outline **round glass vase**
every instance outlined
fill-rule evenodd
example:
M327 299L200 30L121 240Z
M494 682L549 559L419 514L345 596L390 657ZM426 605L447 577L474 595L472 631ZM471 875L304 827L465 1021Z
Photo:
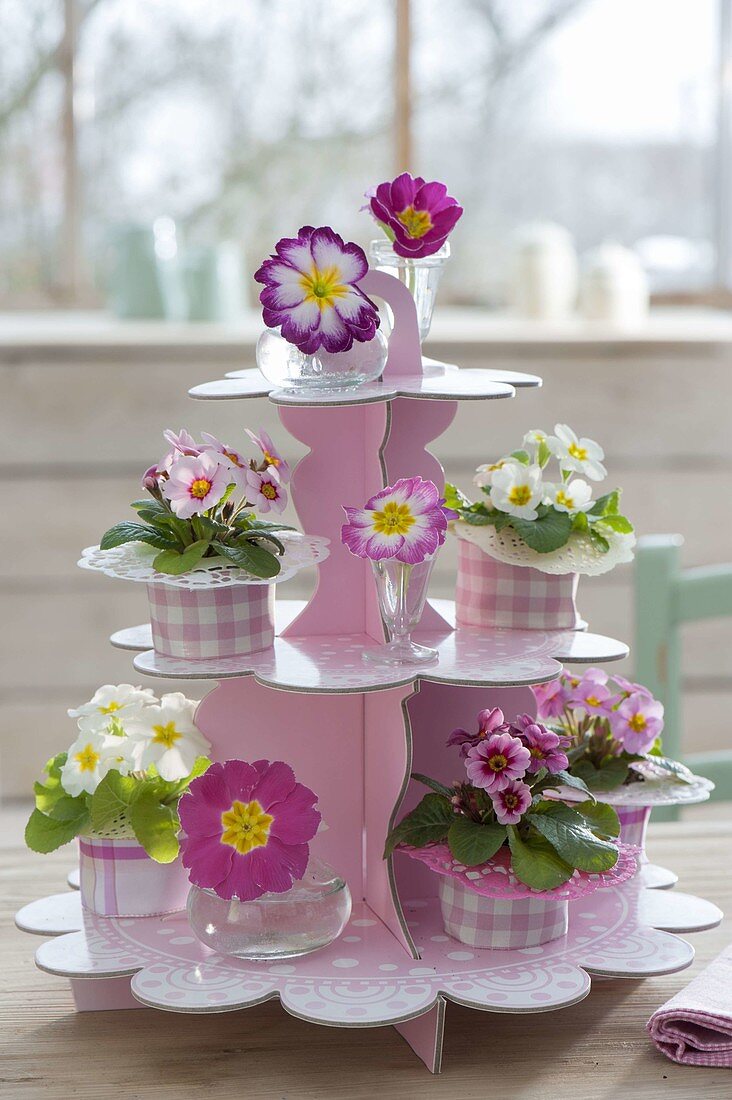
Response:
M335 392L352 389L357 386L380 378L386 364L388 352L387 336L378 329L370 341L355 341L348 351L333 353L321 349L315 354L306 354L288 341L276 329L266 329L259 337L256 349L257 366L266 379L275 386L290 392Z
M425 605L429 582L435 559L434 555L415 565L409 565L395 559L387 559L371 562L375 580L381 615L389 634L389 643L363 651L363 658L376 663L395 664L421 664L438 659L438 650L412 642L411 633L420 621Z
M415 258L402 256L395 252L391 241L387 239L379 239L371 242L369 248L369 256L372 266L397 278L406 285L414 299L417 313L420 341L423 342L429 334L436 296L444 265L450 254L450 246L447 242L436 252L431 255Z
M257 961L292 958L313 952L329 945L341 934L350 917L352 904L350 891L345 881L322 860L311 856L304 877L283 893L267 893L253 901L223 900L212 890L191 886L187 905L188 921L193 932L202 943L219 954Z

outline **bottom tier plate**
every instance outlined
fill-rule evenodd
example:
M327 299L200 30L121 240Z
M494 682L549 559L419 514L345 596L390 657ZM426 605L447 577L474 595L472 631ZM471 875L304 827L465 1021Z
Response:
M357 904L345 933L327 949L297 959L259 964L213 955L194 938L183 912L160 918L103 919L81 909L79 895L66 893L34 903L19 912L16 923L25 930L46 935L64 933L40 946L35 959L42 970L74 979L99 979L130 976L132 994L144 1005L171 1011L198 1013L232 1011L278 997L287 1011L302 1019L333 1026L374 1026L399 1023L427 1013L443 998L478 1009L529 1014L569 1006L589 994L591 974L607 977L643 977L682 970L692 962L694 951L688 943L657 927L688 931L712 927L722 918L717 906L690 895L650 892L635 880L571 903L568 935L542 946L513 951L490 951L468 948L444 933L437 899L415 900L404 906L421 959L409 959L393 936L364 903Z

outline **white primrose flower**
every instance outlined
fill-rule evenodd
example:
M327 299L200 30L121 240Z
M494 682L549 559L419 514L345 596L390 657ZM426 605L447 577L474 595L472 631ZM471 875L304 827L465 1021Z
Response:
M544 493L541 468L536 465L527 466L517 463L507 464L493 475L490 498L496 508L517 518L532 520L537 518L537 506L541 503Z
M491 486L493 482L493 477L495 473L508 465L521 465L518 460L510 456L499 459L496 463L488 464L482 464L477 469L473 481L476 486L481 488Z
M147 707L126 727L131 741L136 742L134 750L138 769L145 770L153 764L162 778L168 781L175 781L189 775L197 758L208 753L211 747L210 743L194 725L193 716L197 703L178 692L163 695L159 704Z
M119 685L104 685L98 688L91 700L77 708L68 710L68 715L79 719L79 728L90 732L106 730L113 718L124 723L137 716L148 706L157 703L157 699L152 690L134 686L129 684Z
M585 511L592 507L592 489L588 482L581 479L573 479L566 483L554 485L545 485L545 489L548 493L548 501L556 510L573 514L581 511Z
M537 447L542 443L547 442L548 437L546 433L539 429L534 429L527 432L524 436L522 442L525 447L533 446Z
M133 767L133 762L130 754L131 746L128 738L108 734L104 732L95 732L81 731L75 742L69 748L66 761L60 772L61 785L68 795L75 797L84 792L93 794L100 782L110 770L115 769L123 775L129 774Z
M568 425L555 424L555 435L548 437L547 442L552 452L558 459L560 467L563 471L574 471L582 474L594 481L602 481L607 475L607 471L602 462L604 455L603 447L589 438L578 438Z

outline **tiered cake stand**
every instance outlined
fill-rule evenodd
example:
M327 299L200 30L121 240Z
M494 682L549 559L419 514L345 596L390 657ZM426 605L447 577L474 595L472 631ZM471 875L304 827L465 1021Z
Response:
M434 1073L439 1071L447 1000L489 1011L531 1013L571 1005L588 994L591 974L636 978L680 970L692 962L693 948L671 933L715 926L722 917L716 906L691 896L646 890L638 878L571 903L568 935L543 946L514 951L472 950L444 935L433 876L425 867L402 856L383 861L384 839L396 816L414 805L421 793L409 777L413 769L449 782L455 770L454 752L444 745L453 727L473 725L478 709L498 704L508 714L536 710L529 685L557 678L563 661L592 663L625 657L625 644L593 633L456 629L450 601L428 603L415 641L438 648L439 660L424 667L386 668L362 661L362 650L385 638L368 564L350 555L340 543L341 504L359 504L389 482L417 474L443 485L442 469L425 447L450 425L460 400L509 399L520 387L541 385L537 377L487 369L466 370L422 360L413 300L402 283L382 273L370 271L362 285L367 292L388 301L395 318L383 380L345 393L293 394L272 388L256 369L192 389L195 399L268 398L279 406L283 425L311 449L293 473L293 496L305 532L331 538L331 556L319 566L318 588L309 603L278 601L278 635L273 649L246 658L189 662L162 657L151 650L149 625L119 630L112 644L136 652L134 667L150 676L219 681L198 707L197 724L212 743L214 758L285 758L302 781L317 791L326 829L317 835L312 847L347 879L355 902L349 926L333 945L312 955L277 963L250 963L213 955L193 938L184 913L161 918L107 919L82 910L78 894L70 892L35 902L17 914L18 925L27 931L57 938L43 944L36 955L40 968L70 978L78 1009L148 1006L178 1012L226 1012L277 997L294 1016L333 1026L395 1026Z

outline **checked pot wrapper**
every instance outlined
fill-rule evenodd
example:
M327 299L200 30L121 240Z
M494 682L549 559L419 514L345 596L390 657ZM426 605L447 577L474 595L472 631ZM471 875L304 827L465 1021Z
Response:
M154 916L179 911L185 907L190 886L186 870L179 859L167 864L156 863L135 840L114 838L80 837L80 892L83 905L97 915L111 917Z
M519 949L537 946L564 935L568 928L568 900L554 897L494 898L479 894L452 878L439 876L439 897L445 931L461 942L472 947L495 949Z
M193 660L241 656L266 649L274 643L274 612L275 584L184 589L160 583L147 583L154 650L162 655Z
M458 568L456 598L456 618L459 625L483 628L492 627L545 630L576 629L581 622L576 605L578 573L548 574L529 566L517 566L498 561L472 543L460 539L458 549Z

